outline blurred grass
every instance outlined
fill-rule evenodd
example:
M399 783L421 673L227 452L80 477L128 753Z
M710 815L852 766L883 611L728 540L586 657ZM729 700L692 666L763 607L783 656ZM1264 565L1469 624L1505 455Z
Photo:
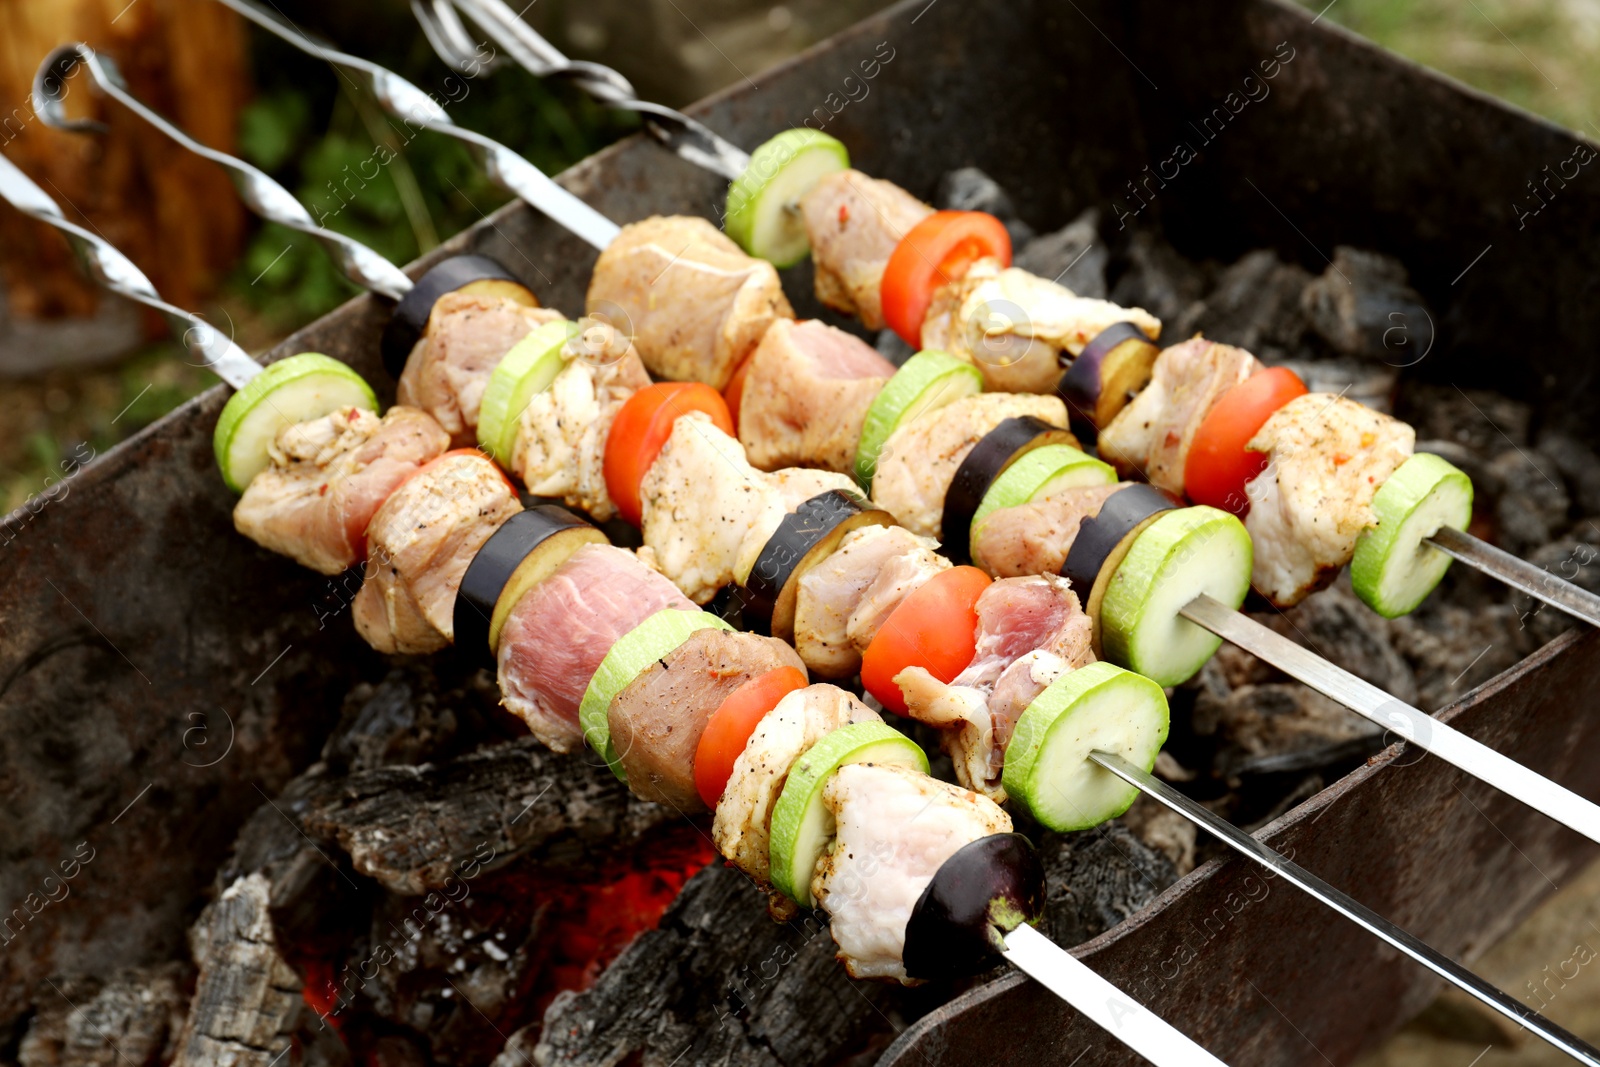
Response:
M506 201L459 144L424 133L402 146L395 126L320 65L277 40L256 34L251 38L258 96L240 116L239 151L293 190L326 225L368 243L399 263L409 260ZM1600 80L1589 75L1600 60L1600 0L1333 0L1306 0L1305 7L1388 48L1572 128L1600 138ZM10 383L0 392L0 424L12 431L0 436L0 513L18 506L84 441L100 452L214 382L208 373L185 365L175 347L164 342L142 351L117 367ZM454 84L409 23L375 30L358 48L438 95L461 125L491 132L548 171L559 170L636 127L630 117L603 110L568 87L549 88L516 68ZM338 277L321 248L304 236L270 225L258 227L214 308L205 309L213 321L234 321L239 341L254 352L336 305L357 291ZM379 167L379 141L397 156Z

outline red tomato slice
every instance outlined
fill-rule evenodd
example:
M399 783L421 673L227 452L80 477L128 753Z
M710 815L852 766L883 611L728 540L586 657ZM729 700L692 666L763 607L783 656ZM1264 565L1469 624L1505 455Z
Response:
M1244 486L1264 470L1268 461L1265 453L1249 451L1246 446L1270 416L1292 400L1308 391L1301 379L1287 367L1267 368L1227 390L1208 412L1194 436L1184 469L1184 482L1187 495L1195 503L1213 506L1243 517L1250 507Z
M640 485L671 433L673 425L680 416L697 411L709 415L716 426L733 437L736 431L727 403L715 389L705 383L657 383L641 389L627 400L616 416L606 444L604 470L608 491L622 516L633 525L639 525L642 517Z
M747 356L734 372L722 394L726 402L737 437L742 396L745 382L752 360L751 356Z
M745 682L727 697L709 719L698 743L693 763L693 771L697 792L708 807L715 809L730 777L735 763L761 719L789 693L807 686L806 676L795 667L781 667Z
M975 566L957 566L935 576L906 597L886 619L864 653L861 674L862 684L885 708L903 715L906 711L903 695L893 679L901 670L911 666L921 666L941 682L950 682L970 663L975 653L977 620L976 601L992 580Z
M888 259L879 288L885 322L913 347L920 348L922 324L936 289L963 276L977 258L997 257L1005 267L1010 265L1012 249L1009 234L998 218L983 212L939 211L923 219L902 238Z

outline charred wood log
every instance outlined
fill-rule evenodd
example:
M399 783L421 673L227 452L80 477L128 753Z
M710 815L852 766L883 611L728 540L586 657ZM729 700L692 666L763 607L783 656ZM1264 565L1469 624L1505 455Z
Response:
M184 964L172 963L157 967L124 969L105 981L90 977L62 977L49 980L39 992L39 1008L17 1050L19 1067L119 1067L168 1062L172 1056L188 998L185 990L190 977Z

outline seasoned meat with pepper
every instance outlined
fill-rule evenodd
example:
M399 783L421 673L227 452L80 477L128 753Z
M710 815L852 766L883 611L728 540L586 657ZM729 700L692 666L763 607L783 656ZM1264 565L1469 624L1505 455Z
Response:
M799 656L786 643L770 637L708 628L695 632L674 651L648 667L615 697L607 713L610 736L634 793L644 799L668 805L683 813L706 810L695 786L693 765L696 749L707 721L729 695L746 682L783 666L805 670Z
M431 417L414 408L395 406L383 416L348 406L319 419L283 428L269 449L271 465L252 480L233 511L236 529L254 541L323 574L336 575L365 558L367 527L377 510L401 482L449 447L449 436Z
M750 256L707 220L695 217L657 216L623 227L620 235L599 256L588 288L586 307L590 314L604 319L631 336L647 368L656 376L674 380L705 382L720 390L775 320L794 317L773 265Z
M848 169L823 176L804 198L801 205L811 246L816 297L825 305L857 317L868 330L881 330L885 324L881 308L880 287L882 274L895 247L908 231L934 210L891 182L869 177L858 170Z

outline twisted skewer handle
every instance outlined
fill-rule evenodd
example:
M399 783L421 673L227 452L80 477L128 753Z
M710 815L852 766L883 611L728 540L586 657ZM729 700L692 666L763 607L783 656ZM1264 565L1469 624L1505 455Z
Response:
M261 8L254 0L217 0L224 5L306 53L360 77L381 107L408 124L455 138L477 151L489 178L600 250L606 248L619 232L619 227L509 148L481 134L457 126L432 96L385 67L317 42L302 31Z
M413 286L404 272L368 246L317 224L307 210L287 189L254 166L197 141L130 93L111 58L99 56L85 44L70 44L57 49L42 64L36 76L34 91L41 120L54 128L77 132L100 131L102 124L89 120L68 119L63 105L66 81L80 65L89 73L98 88L190 152L214 162L227 170L242 199L256 214L314 238L327 248L341 272L356 285L397 301Z
M66 219L56 202L4 156L0 156L0 196L24 213L61 231L72 245L88 273L104 288L161 312L191 353L235 389L242 388L263 369L246 352L195 314L163 301L146 275L107 240Z

